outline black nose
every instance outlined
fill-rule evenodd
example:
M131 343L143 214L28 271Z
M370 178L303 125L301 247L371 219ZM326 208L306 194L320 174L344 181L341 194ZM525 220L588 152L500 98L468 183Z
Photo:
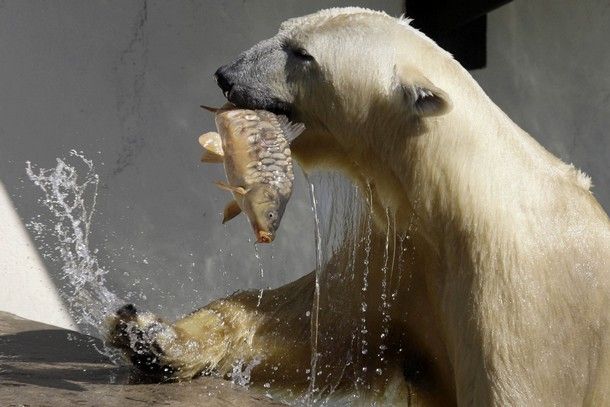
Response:
M233 86L233 84L228 77L225 66L221 67L215 72L214 77L218 85L223 92L224 96L228 98L229 93Z

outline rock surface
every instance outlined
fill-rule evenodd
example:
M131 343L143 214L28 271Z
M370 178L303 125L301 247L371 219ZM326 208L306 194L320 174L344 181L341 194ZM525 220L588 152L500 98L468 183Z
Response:
M83 334L28 320L0 311L0 406L62 406L67 405L90 406L119 406L123 407L142 406L275 406L283 405L246 389L237 387L231 383L217 378L203 377L184 383L146 384L134 384L128 367L117 366L95 349L103 349L100 340Z

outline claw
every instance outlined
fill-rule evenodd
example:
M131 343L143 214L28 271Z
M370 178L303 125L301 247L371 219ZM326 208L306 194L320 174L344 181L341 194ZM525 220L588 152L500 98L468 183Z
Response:
M133 317L136 315L137 311L136 307L132 304L127 304L120 308L116 311L116 315L122 318L128 318Z

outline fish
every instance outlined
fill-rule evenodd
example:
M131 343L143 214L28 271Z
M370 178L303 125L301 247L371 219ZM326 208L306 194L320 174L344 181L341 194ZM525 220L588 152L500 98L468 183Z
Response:
M227 182L219 181L215 182L216 186L232 193L233 199L224 207L223 224L244 212L249 220L255 235L257 243L271 243L274 239L292 192L294 177L290 147L290 142L300 135L306 128L302 123L293 123L285 116L262 110L240 109L232 105L228 104L220 108L201 107L214 113L217 132L208 132L199 136L199 142L204 150L202 161L209 163L223 163Z

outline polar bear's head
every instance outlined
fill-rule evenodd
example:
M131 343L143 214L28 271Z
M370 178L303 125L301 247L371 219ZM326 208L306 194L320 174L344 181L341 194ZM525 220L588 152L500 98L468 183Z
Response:
M219 68L214 77L228 99L240 107L263 109L286 114L292 119L304 122L310 132L322 131L334 134L357 131L372 123L377 125L389 121L396 122L395 116L405 120L442 115L450 109L448 94L433 84L433 79L419 69L422 64L422 55L426 55L425 49L436 45L416 30L408 26L408 21L393 18L383 13L359 8L340 8L320 11L314 14L289 20L282 24L277 35L261 42L244 52L234 61Z

